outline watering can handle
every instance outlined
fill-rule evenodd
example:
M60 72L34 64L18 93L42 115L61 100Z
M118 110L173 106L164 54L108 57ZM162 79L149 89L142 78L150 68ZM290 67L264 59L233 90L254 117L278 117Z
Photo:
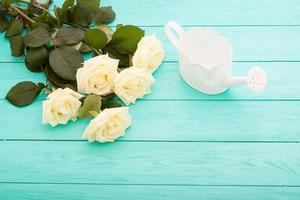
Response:
M184 31L182 27L177 23L173 21L171 21L167 23L164 28L165 33L168 38L171 42L176 48L177 50L178 48L178 43L179 39L184 33ZM177 35L177 36L173 33L175 32Z

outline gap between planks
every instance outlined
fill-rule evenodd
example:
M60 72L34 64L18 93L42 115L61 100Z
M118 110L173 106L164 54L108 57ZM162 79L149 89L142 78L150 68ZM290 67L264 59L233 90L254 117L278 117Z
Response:
M283 24L268 24L262 25L250 24L246 25L238 24L223 24L225 25L219 24L183 24L182 27L300 27L300 25L298 24L294 24L289 25ZM137 26L146 28L151 27L156 27L161 28L159 27L164 27L164 25L157 25L153 24L151 25L139 25ZM109 27L116 27L116 25L113 25Z
M139 101L144 102L142 101L155 102L202 102L214 101L227 102L296 102L300 101L300 99L288 99L290 98L282 99L224 99L186 99L182 98L184 99L139 99ZM44 98L40 98L42 99L36 99L36 101L42 101L46 99ZM0 98L0 101L8 101L4 98ZM29 104L28 106L30 106Z
M231 62L235 63L299 63L300 61L300 60L239 60L241 61L238 60L234 61ZM11 64L24 63L25 65L25 62L23 61L10 61L6 62L4 61L0 61L0 64ZM166 60L164 60L163 63L179 63L178 61Z
M158 186L175 187L179 186L198 187L272 187L276 188L287 187L300 187L300 185L241 185L227 184L229 185L223 184L214 184L216 185L210 184L164 184L140 183L141 184L135 183L130 184L116 183L95 183L83 182L79 183L75 182L0 182L0 184L19 184L38 185L110 185L129 186Z
M300 141L274 141L270 140L266 141L254 141L239 140L241 141L225 140L214 141L206 140L117 140L114 142L119 143L119 142L142 143L290 143L295 144L300 143ZM87 142L86 140L78 139L16 139L12 138L8 139L0 138L0 142Z
M300 61L300 60L234 60L231 62L236 63L299 63ZM10 61L6 62L4 61L0 61L0 64L11 64L24 63L25 65L25 62L23 61ZM178 61L170 60L165 60L161 63L179 63Z

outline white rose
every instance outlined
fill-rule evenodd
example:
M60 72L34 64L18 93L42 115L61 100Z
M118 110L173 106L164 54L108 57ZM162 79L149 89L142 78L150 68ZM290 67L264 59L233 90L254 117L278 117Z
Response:
M70 119L74 121L76 120L78 115L78 111L82 103L78 100L83 96L68 88L62 89L60 88L48 95L47 100L43 101L43 124L48 123L52 126L55 126L59 124L66 124Z
M156 35L149 35L151 36L146 36L142 38L138 45L137 49L132 59L133 66L144 68L150 73L153 73L160 65L164 57L164 52L162 43L154 36Z
M87 139L90 142L96 141L101 142L113 142L118 138L123 135L124 137L125 131L131 124L132 119L128 112L129 107L120 107L118 108L114 108L106 109L98 114L97 117L92 120L91 121L85 131L82 137L83 139Z
M104 95L108 93L112 92L113 84L115 77L118 73L117 70L119 62L119 60L114 59L110 58L107 54L105 55L100 55L84 62L84 66L81 68L77 70L76 78L77 80L78 91L81 93L91 94L91 93L99 95Z
M135 103L136 99L138 98L142 98L147 94L151 93L151 86L154 82L155 81L152 75L145 70L146 69L135 67L130 67L120 72L115 79L114 84L114 91L117 96L127 105L131 103Z

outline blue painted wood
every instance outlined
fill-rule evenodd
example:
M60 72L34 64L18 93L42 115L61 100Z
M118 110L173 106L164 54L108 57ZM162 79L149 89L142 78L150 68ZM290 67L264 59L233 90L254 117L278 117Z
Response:
M21 142L0 142L0 159L1 182L17 182L62 183L117 184L150 184L189 185L243 185L300 186L299 174L300 170L300 147L299 143L228 143L154 142L120 142L109 144L78 142L58 142L54 141L41 142L23 141Z
M300 101L174 101L170 101L141 101L130 107L130 112L133 118L133 123L131 128L127 131L126 136L121 140L140 140L189 141L293 141L300 142L300 127L298 126L300 119ZM1 100L0 104L2 115L7 117L0 118L0 139L56 139L79 140L90 120L78 120L76 123L72 122L65 126L60 126L53 128L48 125L41 124L41 101L37 101L33 104L24 108L17 108L12 106L6 101ZM13 126L12 122L18 122L18 126Z
M300 41L298 40L300 33L300 26L290 27L281 26L279 27L252 26L250 27L212 27L230 40L232 44L234 53L233 58L234 61L300 61ZM158 38L163 42L166 54L165 61L178 61L177 52L166 37L164 33L162 24L160 27L143 27L148 35L155 33ZM5 49L7 50L0 53L0 62L23 62L23 58L15 58L11 56L7 39L4 39L3 34L0 34L0 40L1 48ZM187 30L190 27L186 27Z
M194 199L217 200L215 199L230 200L234 199L243 200L252 200L258 198L265 200L272 200L276 199L285 200L298 200L300 195L300 191L299 187L264 187L222 186L196 186L148 185L95 185L79 184L81 185L73 184L38 184L0 184L0 191L2 199L35 199L52 200L58 197L61 200L68 200L72 199L81 200L107 199L128 200L138 200L147 198L151 198L151 200L159 200L170 199L175 200Z
M250 1L228 0L213 1L201 0L184 0L179 1L169 0L160 1L146 0L140 1L132 0L128 1L112 0L102 0L101 5L105 6L110 5L117 11L117 18L113 24L120 23L142 25L160 25L164 24L170 20L176 20L182 24L191 25L300 25L298 20L300 16L299 12L300 8L299 1L295 0L276 1L272 0L254 0ZM56 0L55 5L62 5L63 0Z

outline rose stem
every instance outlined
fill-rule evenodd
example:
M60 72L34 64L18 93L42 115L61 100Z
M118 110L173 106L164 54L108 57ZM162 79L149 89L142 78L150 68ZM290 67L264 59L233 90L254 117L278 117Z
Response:
M48 10L41 6L40 6L33 2L28 2L24 0L17 0L17 2L24 3L30 5L32 5L37 8L41 9L45 11L49 11Z
M18 8L12 5L10 7L18 13L23 17L29 21L29 22L34 23L36 22L30 18L23 12Z

